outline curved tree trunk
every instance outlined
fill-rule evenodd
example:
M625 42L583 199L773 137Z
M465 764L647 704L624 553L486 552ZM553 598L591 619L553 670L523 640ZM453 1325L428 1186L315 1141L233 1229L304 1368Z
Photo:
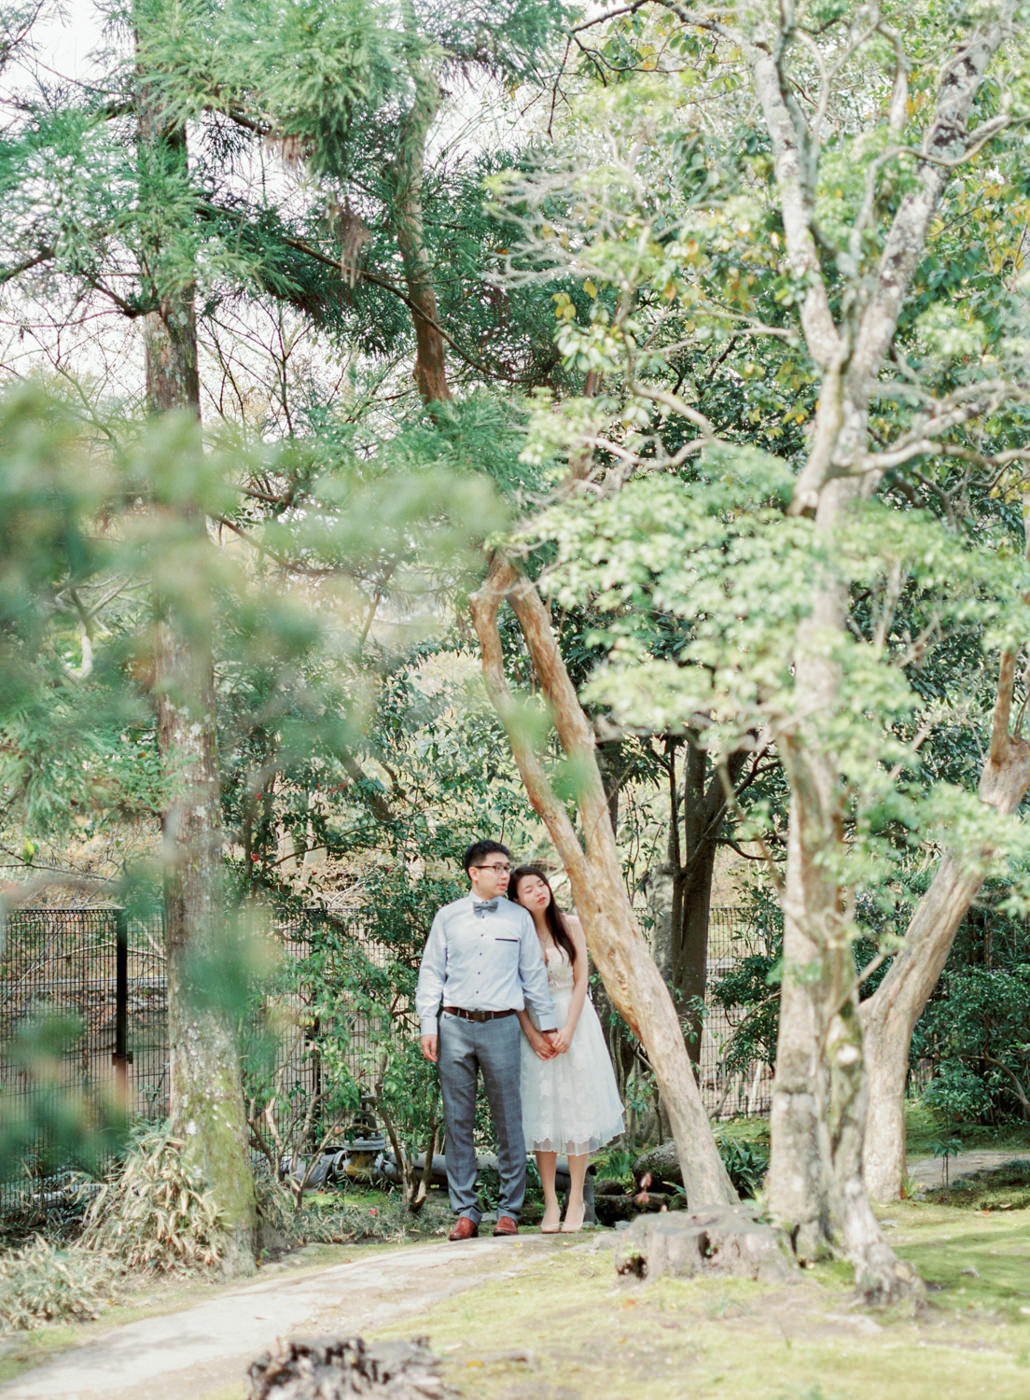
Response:
M980 889L991 850L983 849L969 854L946 853L909 923L904 943L875 993L862 1004L861 1010L869 1051L870 1087L863 1163L867 1185L874 1200L895 1200L901 1195L905 1169L904 1098L912 1031L938 981L961 922ZM1009 653L1002 660L990 751L979 782L979 798L1002 814L1016 811L1030 787L1030 744L1009 733L1015 662Z
M625 889L606 796L597 766L594 735L566 671L546 611L533 585L498 555L483 586L471 599L473 620L480 641L486 686L506 729L531 802L545 822L569 875L576 909L582 921L590 950L612 1001L644 1045L656 1077L678 1151L689 1205L731 1203L738 1199L719 1155L702 1103L672 999L642 936ZM541 690L549 704L562 746L577 775L582 845L527 735L505 677L496 615L502 600L511 602L531 656Z

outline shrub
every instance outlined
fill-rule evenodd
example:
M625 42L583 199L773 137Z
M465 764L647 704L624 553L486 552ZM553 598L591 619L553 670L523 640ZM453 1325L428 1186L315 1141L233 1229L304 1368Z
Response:
M754 1199L763 1186L770 1159L769 1148L763 1143L735 1139L717 1138L718 1150L735 1189L742 1198Z
M209 1195L201 1190L190 1175L181 1154L182 1142L170 1136L163 1127L148 1127L137 1135L135 1144L116 1173L103 1186L87 1213L82 1242L86 1248L105 1251L128 1268L142 1268L165 1272L182 1272L210 1268L220 1261L226 1244L217 1209Z
M58 1247L48 1240L37 1239L21 1249L0 1258L0 1319L5 1329L16 1330L27 1329L41 1322L94 1320L102 1307L113 1300L119 1290L124 1270L117 1260L80 1246Z
M1005 963L1000 956L993 966L959 966L944 975L938 996L928 1006L916 1032L915 1044L937 1062L935 1075L924 1094L925 1102L949 1121L967 1121L997 1124L1030 1117L1030 966L1024 937L1016 946L1018 956Z

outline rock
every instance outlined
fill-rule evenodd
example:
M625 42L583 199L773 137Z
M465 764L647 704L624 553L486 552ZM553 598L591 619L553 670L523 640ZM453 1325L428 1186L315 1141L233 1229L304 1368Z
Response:
M366 1343L361 1337L281 1340L275 1350L266 1353L249 1366L250 1400L348 1400L354 1396L388 1397L392 1400L442 1400L456 1393L439 1378L440 1361L428 1348L425 1337L406 1341Z
M634 1178L639 1182L646 1174L650 1173L654 1184L663 1183L670 1186L683 1186L682 1173L674 1141L670 1140L649 1150L640 1156L633 1165Z
M595 1196L620 1196L624 1193L625 1189L624 1183L618 1179L610 1178L599 1178L594 1186Z
M611 1226L621 1220L631 1220L642 1214L667 1210L671 1197L664 1192L649 1191L627 1193L616 1195L595 1196L594 1205L596 1216L596 1223L606 1226Z
M732 1275L769 1282L786 1280L795 1273L781 1235L744 1206L721 1206L690 1212L679 1211L638 1218L621 1236L616 1257L616 1272L654 1279L665 1274L691 1277L699 1274Z

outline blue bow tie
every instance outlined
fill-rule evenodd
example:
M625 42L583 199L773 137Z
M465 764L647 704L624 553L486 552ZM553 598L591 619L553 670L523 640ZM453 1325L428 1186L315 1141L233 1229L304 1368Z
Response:
M499 899L496 897L491 900L479 901L474 901L473 906L474 913L478 917L485 917L486 913L491 913L497 910Z

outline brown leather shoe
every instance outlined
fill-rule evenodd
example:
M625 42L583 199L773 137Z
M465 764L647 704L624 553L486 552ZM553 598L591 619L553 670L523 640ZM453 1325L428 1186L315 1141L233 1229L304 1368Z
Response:
M518 1231L518 1226L516 1221L511 1216L503 1215L498 1217L493 1233L494 1236L510 1236L517 1235Z
M478 1237L478 1224L469 1218L462 1216L457 1221L448 1237L450 1241L461 1241Z

